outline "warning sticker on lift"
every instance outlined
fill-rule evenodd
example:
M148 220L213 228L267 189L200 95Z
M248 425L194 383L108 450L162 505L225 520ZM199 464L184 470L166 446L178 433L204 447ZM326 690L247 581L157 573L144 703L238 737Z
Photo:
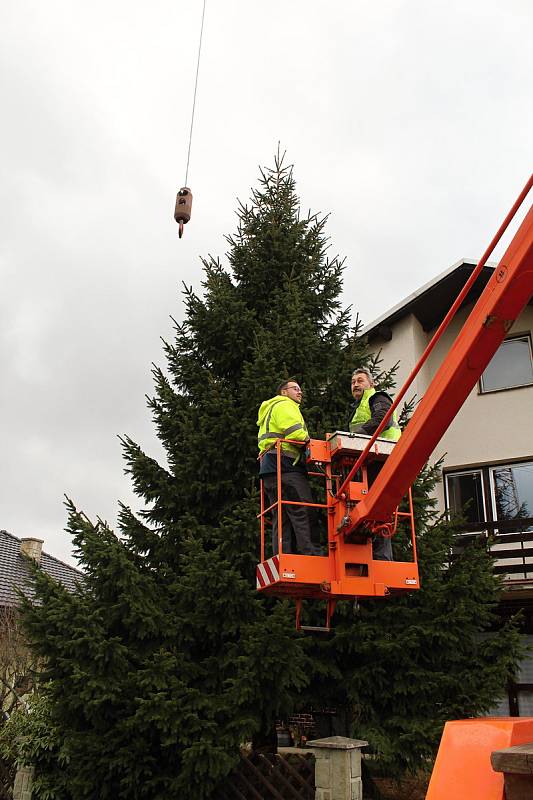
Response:
M408 585L417 585L418 581L415 579L406 579L405 582Z
M283 573L282 571L282 578L293 579L297 578L295 572L284 571Z

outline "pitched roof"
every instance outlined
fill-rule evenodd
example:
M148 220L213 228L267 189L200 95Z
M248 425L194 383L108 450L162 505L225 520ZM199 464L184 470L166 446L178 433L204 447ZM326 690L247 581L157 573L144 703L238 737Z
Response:
M442 320L474 269L477 262L469 259L462 259L434 278L375 320L362 329L362 333L367 335L370 341L378 335L383 335L390 326L408 314L413 314L419 321L423 328L427 332L435 328ZM495 262L488 262L481 272L464 301L463 306L468 304L478 299L491 276L496 266Z
M29 596L34 594L31 586L30 571L26 562L20 551L21 540L4 530L0 530L0 606L13 606L18 604L17 588L23 591ZM83 573L77 569L44 552L42 552L40 564L43 570L57 581L65 586L69 591L73 591L76 585L83 577Z

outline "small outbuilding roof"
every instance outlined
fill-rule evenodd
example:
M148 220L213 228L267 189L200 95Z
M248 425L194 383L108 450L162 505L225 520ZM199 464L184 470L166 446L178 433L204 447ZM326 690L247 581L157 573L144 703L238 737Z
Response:
M4 530L0 530L0 607L17 605L19 600L16 589L20 589L26 594L31 597L33 593L31 585L30 571L25 558L21 552L22 540ZM40 555L40 565L42 569L58 582L64 585L67 590L73 591L75 587L83 578L83 573L79 570L42 551Z

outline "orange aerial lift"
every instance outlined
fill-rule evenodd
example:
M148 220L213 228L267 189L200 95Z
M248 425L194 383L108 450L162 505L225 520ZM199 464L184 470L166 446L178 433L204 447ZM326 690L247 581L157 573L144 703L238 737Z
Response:
M410 488L518 316L533 295L533 206L528 212L397 443L378 437L413 380L465 298L498 242L533 186L533 175L528 182L432 339L422 357L372 437L340 432L327 435L325 440L310 440L308 451L309 474L322 475L326 483L326 503L304 504L326 509L328 525L328 553L324 556L306 556L282 552L282 506L297 502L282 498L280 473L281 439L276 443L278 462L278 498L272 506L266 506L264 493L261 487L261 560L256 569L257 589L265 594L292 597L296 604L296 626L298 630L329 630L331 617L337 600L362 597L380 597L419 588L413 508ZM402 515L410 528L410 561L373 561L371 540L374 535L393 536ZM306 598L326 600L326 625L322 628L301 626L302 601ZM278 514L278 555L265 558L265 531L267 514ZM372 485L368 485L367 465L376 460L384 463ZM402 512L398 508L404 496L407 500Z

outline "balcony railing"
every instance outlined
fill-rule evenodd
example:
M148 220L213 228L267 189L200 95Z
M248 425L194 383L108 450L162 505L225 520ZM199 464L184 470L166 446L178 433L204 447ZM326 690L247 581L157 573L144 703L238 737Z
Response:
M519 519L485 522L474 525L470 523L464 526L464 531L461 535L461 539L465 542L482 539L486 540L488 549L494 559L494 572L503 576L504 581L529 581L533 584L533 517ZM460 551L460 542L457 542L454 551Z

